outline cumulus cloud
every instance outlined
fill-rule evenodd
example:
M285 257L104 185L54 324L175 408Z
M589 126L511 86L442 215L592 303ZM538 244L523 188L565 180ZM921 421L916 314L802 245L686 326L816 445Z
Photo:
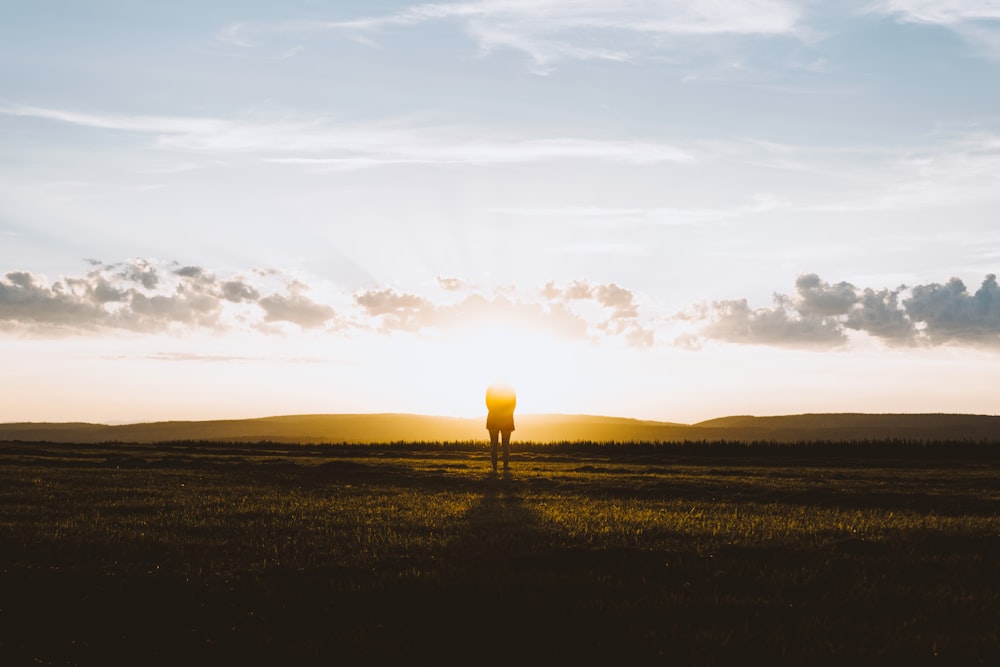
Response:
M932 343L964 342L968 343L994 345L1000 344L1000 291L995 274L988 274L975 294L970 294L962 280L953 278L944 284L933 284L914 287L909 298L903 301L909 319L922 325L922 333Z
M182 279L171 293L150 295L136 289L129 290L129 298L126 307L119 310L114 314L114 318L125 327L143 331L152 331L169 328L173 324L212 328L218 328L221 311L220 299L210 290L209 285L198 276L193 277L180 274Z
M409 331L415 331L434 323L437 313L437 308L428 300L412 294L400 294L391 289L371 290L355 296L356 303L364 309L368 315L383 318L383 325L385 329L397 329Z
M252 302L257 301L260 297L259 292L251 285L241 278L238 279L226 280L220 283L220 289L222 297L228 301L236 303L243 302Z
M551 303L567 305L579 301L594 303L602 309L602 317L596 324L597 329L611 335L623 335L630 344L637 347L650 347L654 341L653 331L642 324L639 317L639 309L633 292L614 283L593 285L586 281L575 281L560 289L554 282L547 283L540 294Z
M68 335L119 330L146 333L201 330L224 331L239 329L268 333L286 331L288 326L333 332L348 329L436 336L507 328L550 335L569 340L619 339L638 348L653 345L653 331L641 322L635 293L616 284L592 284L585 280L561 285L551 282L539 290L505 288L486 293L457 278L438 278L439 291L425 296L382 286L335 298L346 302L342 309L317 298L307 284L275 270L254 269L247 274L223 275L202 266L139 260L117 264L89 262L91 268L81 276L70 276L51 282L28 271L10 271L0 279L0 330L35 335Z
M859 288L847 282L827 283L814 274L805 274L796 279L796 293L792 295L775 294L772 306L752 309L745 299L716 301L680 318L700 323L696 335L687 334L676 341L678 345L695 346L698 340L717 340L729 342L779 346L833 348L849 343L849 331L862 332L892 346L955 344L1000 347L1000 289L994 274L987 275L979 289L971 294L962 280L954 277L947 282L888 289Z
M535 294L520 293L516 290L495 293L489 296L474 292L468 293L457 302L436 303L426 298L388 288L368 290L355 295L355 301L368 317L373 318L383 332L401 331L412 332L442 332L495 327L510 327L550 334L572 340L593 340L619 337L631 346L647 347L653 344L653 332L640 323L638 309L633 292L614 284L592 285L586 281L574 281L562 287L551 281ZM598 312L581 313L574 309L582 304Z
M144 287L151 290L156 288L159 282L159 278L155 266L143 259L136 259L126 264L121 275L128 280L140 283Z
M811 315L797 312L789 299L778 295L772 307L752 309L745 299L718 301L711 305L710 323L700 330L700 335L706 338L738 343L779 346L832 348L848 342L840 324L835 318Z
M485 293L456 278L440 278L438 292L426 295L379 287L341 296L345 305L336 307L317 297L309 286L278 271L254 269L247 274L221 275L204 267L138 260L117 264L92 263L85 273L52 281L26 270L10 270L0 277L0 331L29 335L68 335L119 330L143 333L234 330L285 331L289 327L335 332L346 329L434 336L507 327L574 340L617 340L641 349L656 344L657 329L641 314L640 300L632 290L615 283L592 283L587 280L548 283L535 290L509 288ZM743 297L699 305L673 319L688 330L674 340L674 345L695 348L710 340L742 344L827 349L846 347L860 334L893 346L965 345L1000 349L1000 288L995 274L988 274L974 291L960 279L894 288L860 287L846 281L828 282L812 272L797 277L792 294L775 294L771 304L755 308Z
M612 283L607 285L599 285L594 289L593 298L602 305L612 309L614 319L624 319L638 317L638 309L635 302L633 293L629 290L622 288Z
M821 280L816 274L808 274L797 277L796 286L798 297L795 307L800 313L806 316L825 317L846 314L857 301L857 293L853 285L845 282L841 282L835 285L830 285Z
M71 334L77 332L120 329L141 332L154 332L182 329L224 330L232 325L234 317L227 317L227 310L241 307L259 313L266 322L290 322L305 328L321 326L336 315L331 307L315 303L305 296L306 285L292 281L281 291L262 299L258 289L242 275L220 278L206 268L195 266L178 266L170 269L151 261L138 259L121 264L90 263L93 268L82 276L70 276L51 282L28 271L9 271L0 281L0 326L9 331Z
M447 291L459 291L464 287L464 283L461 279L450 277L444 277L438 276L437 281L440 288Z
M50 286L43 279L25 271L13 271L0 278L0 320L6 324L23 323L30 325L75 326L92 327L104 313L103 304L120 300L124 295L98 276L91 280L76 279L69 283L56 282Z
M587 322L561 308L546 308L541 304L498 293L488 297L478 293L467 294L458 302L437 304L416 295L397 292L391 289L371 290L355 295L355 301L383 332L401 331L412 332L443 332L503 326L520 327L548 332L559 336L583 339L587 334Z
M899 290L865 288L859 295L856 304L849 312L844 324L847 328L865 332L890 344L909 344L915 341L916 329L913 322L899 304Z
M320 327L335 316L335 312L332 307L315 302L303 295L294 293L289 295L275 293L267 297L260 299L259 304L264 311L266 322L290 322L298 325L303 328L313 328Z
M25 324L52 324L71 329L120 328L138 331L154 331L168 328L174 324L218 328L221 309L212 278L188 267L175 272L178 279L170 290L151 291L162 284L157 268L149 262L137 260L122 267L113 265L94 269L82 277L69 277L47 286L41 278L22 272L8 273L7 279L14 290L0 288L0 320ZM12 302L19 302L22 308L12 308Z

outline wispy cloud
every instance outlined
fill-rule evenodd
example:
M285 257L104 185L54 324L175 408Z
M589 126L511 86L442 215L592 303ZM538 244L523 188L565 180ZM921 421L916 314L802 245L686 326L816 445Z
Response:
M1000 3L996 0L884 0L873 6L873 11L893 16L905 22L937 25L953 31L967 41L980 48L989 56L995 59L1000 59Z
M559 219L592 226L610 226L619 227L622 222L653 226L697 226L707 223L718 222L771 212L780 209L789 208L788 204L781 201L769 194L758 194L748 202L728 207L625 207L603 206L529 207L503 207L492 209L493 213L530 218Z
M169 135L209 135L224 132L227 128L227 123L221 119L198 117L146 116L138 115L92 114L73 111L21 105L0 106L0 113L12 116L30 117L58 121L87 127Z
M693 154L673 146L651 142L602 140L571 138L487 142L456 137L436 136L418 136L414 134L395 144L372 143L362 156L283 158L269 158L268 162L309 166L319 169L345 169L388 164L503 164L535 162L550 160L601 160L642 164L669 162L683 162L693 159ZM349 150L360 152L361 148L355 144Z
M716 0L712 2L621 0L480 0L464 2L418 4L390 14L365 16L344 20L287 21L268 24L234 24L221 29L217 36L218 40L242 47L254 45L261 37L278 34L305 37L331 33L370 33L381 30L444 21L456 22L476 43L480 52L487 53L500 48L508 48L528 54L540 72L546 72L555 62L581 59L630 60L636 52L663 49L668 37L724 35L773 35L793 33L800 28L801 9L798 3L787 0Z
M936 206L1000 200L1000 137L988 132L940 133L910 146L792 144L753 140L700 142L689 150L703 161L745 166L758 172L799 176L816 185L813 189L775 186L776 194L762 193L751 202L720 209L717 213L738 215L779 210L802 213L923 210ZM715 211L706 208L705 215L715 215Z
M514 139L499 136L484 139L480 133L446 128L407 127L389 123L339 124L328 118L266 118L252 117L237 119L104 115L26 106L0 107L0 114L39 118L82 126L152 135L155 146L162 149L220 156L243 155L273 163L306 166L316 169L353 169L392 164L506 164L555 160L601 160L644 164L687 161L693 158L689 152L665 143L568 137L529 139Z
M241 23L228 26L218 34L220 40L236 43L248 43L245 36L263 32L318 33L334 30L367 30L418 24L436 20L487 21L503 24L531 24L531 29L548 32L578 28L625 30L646 33L683 34L770 34L791 32L796 28L801 12L799 4L788 0L717 0L710 2L693 3L682 0L661 0L657 2L642 0L479 0L481 1L419 4L394 13L336 21L308 20L287 21L265 25Z
M995 0L886 0L875 5L882 11L898 15L909 21L952 25L967 21L1000 19L1000 3Z
M872 210L912 210L944 205L988 201L1000 199L1000 151L997 137L993 135L972 135L934 145L910 148L896 153L884 151L866 168L860 169L854 176L862 175L870 181L866 187L856 188L857 194L832 202L811 206L808 210L845 211ZM845 172L842 178L846 181L852 176Z
M762 167L768 170L828 179L823 188L830 196L768 190L744 195L748 200L728 206L622 206L508 207L497 211L512 215L639 220L652 224L698 224L704 221L735 218L778 210L825 211L903 210L959 201L995 200L1000 189L1000 137L985 132L933 137L936 141L903 149L872 146L837 146L797 145L751 140L727 141L690 140L676 142L578 137L513 137L473 128L412 126L402 122L341 123L324 116L252 115L237 118L187 117L98 114L30 106L0 106L0 114L34 118L138 135L154 149L185 156L179 170L197 167L190 155L218 164L240 160L301 167L313 171L353 170L392 165L504 165L559 161L598 161L636 165L723 163L737 168Z

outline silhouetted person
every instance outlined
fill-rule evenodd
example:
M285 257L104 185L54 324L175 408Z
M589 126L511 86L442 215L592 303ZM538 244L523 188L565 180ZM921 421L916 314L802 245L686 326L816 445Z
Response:
M509 469L510 443L511 434L515 429L513 416L516 405L516 394L511 386L499 384L493 384L486 391L486 405L488 409L488 414L486 427L490 434L492 467L494 472L497 472L498 454L498 446L501 435L503 447L503 466L505 471Z

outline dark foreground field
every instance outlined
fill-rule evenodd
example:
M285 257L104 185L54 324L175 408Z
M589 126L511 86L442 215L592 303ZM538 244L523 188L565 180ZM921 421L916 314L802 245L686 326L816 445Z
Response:
M509 477L492 478L482 446L108 445L0 444L0 665L138 664L684 664L1000 664L1000 483L997 446L876 444L814 446L718 445L521 447Z

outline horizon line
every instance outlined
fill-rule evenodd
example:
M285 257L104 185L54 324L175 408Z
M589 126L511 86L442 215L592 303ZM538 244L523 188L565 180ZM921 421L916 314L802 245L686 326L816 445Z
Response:
M259 421L273 419L304 417L417 417L421 418L466 421L485 419L486 412L471 416L445 415L414 412L379 412L317 412L276 414L242 417L216 417L196 419L180 418L171 419L91 421L70 420L62 421L4 421L0 425L28 424L33 425L44 424L63 425L80 424L112 427L175 423L197 423ZM873 412L840 411L836 412L816 412L757 414L744 413L723 415L688 423L668 420L604 414L549 412L532 412L518 413L516 418L558 417L607 419L690 427L721 419L744 418L761 419L791 417L851 415L856 416L941 416L998 417L1000 413L926 412Z

